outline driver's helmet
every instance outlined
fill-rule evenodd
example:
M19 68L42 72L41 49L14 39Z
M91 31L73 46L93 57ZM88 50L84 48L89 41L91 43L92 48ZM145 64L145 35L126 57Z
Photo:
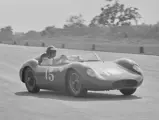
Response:
M48 46L50 47L47 47L46 52L47 54L52 52L55 53L56 53L57 49L56 51L56 47L52 46Z

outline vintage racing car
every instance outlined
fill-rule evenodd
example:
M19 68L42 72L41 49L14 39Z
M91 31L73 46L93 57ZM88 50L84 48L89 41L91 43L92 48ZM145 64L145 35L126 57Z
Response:
M42 89L58 91L63 91L74 97L82 96L86 95L88 90L94 91L111 90L118 90L124 95L130 95L134 93L138 87L142 84L143 80L143 72L137 63L136 63L132 60L125 58L117 59L113 61L102 61L99 56L95 53L91 52L86 54L80 55L72 55L70 56L62 55L61 60L58 64L53 65L49 66L45 65L39 65L38 62L39 57L26 61L21 67L19 73L21 82L25 83L28 92L35 93L39 92L41 88Z

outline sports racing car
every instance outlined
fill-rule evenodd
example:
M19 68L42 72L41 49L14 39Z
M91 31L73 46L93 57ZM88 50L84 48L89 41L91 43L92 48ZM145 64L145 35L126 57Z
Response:
M140 67L137 63L130 59L124 58L117 59L113 61L105 61L101 60L99 56L96 53L92 52L86 54L80 55L74 55L68 56L63 54L59 63L54 65L54 64L50 66L41 64L39 66L38 61L39 57L34 58L27 61L22 65L19 72L21 82L25 83L28 92L35 93L37 93L42 89L58 91L63 91L67 93L72 96L77 97L86 95L88 90L95 91L115 90L119 90L123 95L132 95L143 82L143 72Z

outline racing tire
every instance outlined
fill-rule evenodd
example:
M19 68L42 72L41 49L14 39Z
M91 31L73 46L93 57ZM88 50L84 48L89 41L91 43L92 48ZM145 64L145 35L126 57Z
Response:
M120 91L123 95L128 96L133 94L134 92L135 94L136 88L131 88L129 89L121 89Z
M31 68L27 68L25 71L24 79L26 87L28 91L28 92L33 93L37 93L41 90L40 89L36 84L36 80L33 70Z
M82 86L81 82L81 78L79 74L74 70L69 70L67 74L66 83L66 90L68 95L75 97L85 97L87 94L87 89L84 89Z

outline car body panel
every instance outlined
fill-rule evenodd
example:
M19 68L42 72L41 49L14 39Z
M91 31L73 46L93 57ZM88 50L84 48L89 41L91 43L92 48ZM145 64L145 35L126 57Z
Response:
M37 85L42 89L55 90L65 90L66 75L68 70L69 69L73 69L79 73L83 87L89 90L109 90L127 88L136 88L140 86L142 84L143 80L143 75L140 75L136 73L131 72L127 70L113 61L97 61L77 62L66 62L53 66L44 66L38 65L38 58L34 59L32 59L28 61L23 64L20 70L20 77L22 81L22 74L25 67L30 67L34 71ZM87 70L90 69L94 71L95 75L93 76L88 75ZM127 84L128 82L133 84L128 86ZM124 84L124 86L122 85L120 84Z

